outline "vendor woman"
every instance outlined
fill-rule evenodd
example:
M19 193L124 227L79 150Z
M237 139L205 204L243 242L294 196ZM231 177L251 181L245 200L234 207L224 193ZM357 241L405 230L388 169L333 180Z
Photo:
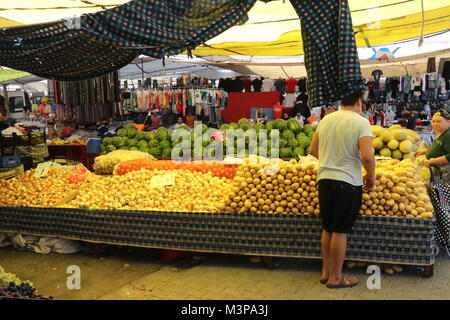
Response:
M437 111L434 115L432 119L432 127L435 132L437 136L436 137L428 149L424 151L416 151L415 156L426 154L425 155L428 160L426 163L427 165L431 164L440 165L448 165L450 162L450 113L447 111L442 109Z

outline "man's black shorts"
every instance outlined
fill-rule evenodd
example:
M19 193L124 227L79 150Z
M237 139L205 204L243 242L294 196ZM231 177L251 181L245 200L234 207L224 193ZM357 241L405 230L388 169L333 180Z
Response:
M319 193L320 215L322 223L322 227L325 231L333 233L351 233L359 213L362 203L362 186L354 186L348 183L341 181L325 179L319 181L318 185L319 189Z

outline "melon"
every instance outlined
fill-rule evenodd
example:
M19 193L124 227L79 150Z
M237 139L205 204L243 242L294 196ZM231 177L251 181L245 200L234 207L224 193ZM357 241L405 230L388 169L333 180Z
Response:
M397 139L393 139L388 142L387 147L392 150L394 150L398 149L399 145L399 141L395 140Z
M378 137L378 138L373 139L372 144L373 148L376 150L381 150L383 147L383 141L382 139Z
M406 139L407 139L407 134L404 130L400 129L394 129L396 130L392 130L392 134L393 138L397 140L398 141L402 141Z
M372 131L374 135L378 137L378 136L382 136L381 135L384 130L385 129L380 126L375 126L377 125L373 126L372 127Z
M391 157L392 153L390 149L388 148L384 148L380 150L380 156L385 157Z
M392 133L388 130L384 130L381 134L380 139L381 137L382 141L387 143L388 142L392 139Z
M413 154L412 152L410 153L406 153L403 155L403 159L405 160L414 158L413 157Z
M390 127L389 130L391 130L402 129L401 125L394 125Z
M413 148L413 143L411 141L407 140L403 141L399 144L399 149L402 153L406 154L411 152Z
M399 160L402 160L403 156L403 153L399 150L396 150L392 151L392 158Z

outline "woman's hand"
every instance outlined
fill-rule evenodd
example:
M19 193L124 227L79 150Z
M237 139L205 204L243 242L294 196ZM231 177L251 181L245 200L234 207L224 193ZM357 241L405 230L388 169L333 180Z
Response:
M427 151L425 150L419 150L414 153L414 157L416 157L426 154Z

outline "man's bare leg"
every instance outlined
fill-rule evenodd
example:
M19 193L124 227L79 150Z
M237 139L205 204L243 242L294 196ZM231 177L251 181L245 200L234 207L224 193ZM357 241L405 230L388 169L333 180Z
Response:
M328 280L330 273L330 248L332 236L332 233L327 232L323 229L321 242L322 254L322 271L321 280Z
M328 284L339 284L343 279L342 271L346 253L347 241L347 234L339 233L333 233L332 235L330 249L330 274ZM353 278L351 279L347 279L346 284L350 285L352 283L358 283L357 279Z

